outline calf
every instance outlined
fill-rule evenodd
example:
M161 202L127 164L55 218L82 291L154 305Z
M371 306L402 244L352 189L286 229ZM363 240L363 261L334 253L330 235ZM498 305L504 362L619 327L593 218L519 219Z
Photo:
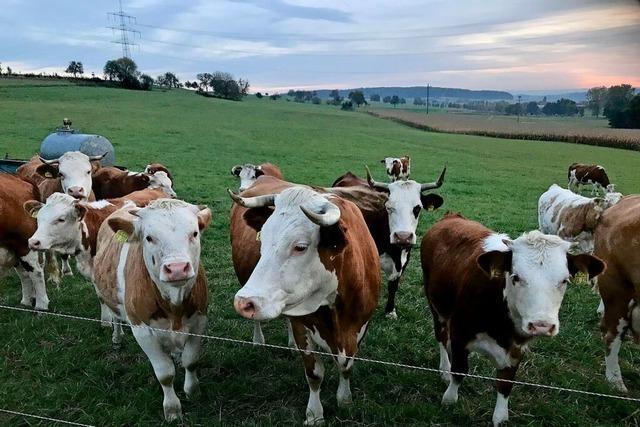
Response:
M280 170L277 166L270 163L264 163L256 166L252 164L238 165L234 166L231 170L231 174L239 178L240 180L240 186L239 191L243 191L249 188L257 179L259 177L263 175L271 176L282 180L283 176Z
M64 154L59 158L51 160L39 159L44 163L36 168L37 173L48 179L43 180L39 185L42 201L45 201L49 196L55 192L63 192L77 199L84 200L93 200L95 199L92 193L92 176L101 167L99 162L106 154L99 156L88 156L78 151L71 151Z
M171 357L171 353L181 353L181 361L185 371L184 391L189 397L196 392L199 384L195 368L200 352L200 335L205 332L207 320L207 284L205 271L200 262L200 233L210 224L211 212L207 207L198 207L179 200L163 199L152 202L148 207L116 211L100 226L94 272L95 285L99 299L110 309L114 318L131 324L134 337L149 359L164 393L163 407L165 419L171 421L181 417L181 404L174 390L175 365ZM128 240L122 244L114 235L116 231L128 235ZM119 325L114 325L114 343L119 342L121 331Z
M4 276L13 266L20 277L22 288L22 294L21 305L32 306L35 299L35 308L39 310L47 310L49 302L45 285L43 271L38 260L37 253L30 250L28 246L28 239L36 229L36 220L24 211L23 204L31 199L39 199L40 195L36 186L15 176L0 172L0 276Z
M538 203L538 214L539 228L542 233L557 235L570 242L576 242L582 252L593 252L593 233L599 220L607 205L605 199L599 198L588 198L574 193L553 183L547 191L540 196Z
M555 336L559 330L558 313L568 282L576 272L582 271L595 278L606 267L600 259L588 254L573 255L568 252L571 245L558 237L531 231L514 240L503 234L498 234L480 224L456 214L448 214L429 229L421 242L421 256L425 291L433 317L435 334L440 350L440 370L452 373L443 376L449 385L442 399L443 404L454 404L458 399L458 390L468 369L468 356L471 351L483 353L491 359L497 370L497 400L493 415L493 422L495 426L508 419L508 400L513 384L502 380L514 380L525 344L537 336Z
M144 172L151 175L155 174L157 172L165 172L170 180L171 180L173 186L174 180L172 174L166 166L160 163L151 163L146 166Z
M568 167L568 187L570 190L578 192L581 185L592 185L592 194L596 193L600 190L611 190L610 184L611 185L609 178L604 168L598 165L590 165L578 163L574 163Z
M135 173L124 171L114 167L102 168L93 175L92 180L94 192L98 200L116 198L125 196L133 192L143 190L147 188L162 188L173 198L175 194L172 189L173 184L165 171L157 171L152 174L144 173Z
M405 156L400 158L387 157L380 161L385 165L386 171L390 182L394 182L398 180L408 180L410 173L410 156Z
M296 343L303 359L310 394L306 412L306 425L323 423L323 409L320 399L320 388L324 375L324 367L321 360L311 352L317 346L332 354L341 374L337 395L338 405L351 404L350 375L354 357L365 334L369 320L375 309L379 291L380 267L376 249L359 209L352 203L334 196L319 193L306 187L295 186L283 190L278 194L264 194L254 197L241 197L230 193L234 201L248 210L243 215L250 227L260 231L260 258L247 282L235 296L234 305L237 312L244 317L256 320L269 320L285 314L290 319Z
M604 311L601 325L605 346L606 379L620 392L627 392L622 376L619 363L619 350L627 332L631 332L635 342L640 343L640 253L638 241L640 234L640 195L631 195L623 198L614 206L605 211L595 231L594 253L607 262L607 269L598 279L598 288L604 304Z

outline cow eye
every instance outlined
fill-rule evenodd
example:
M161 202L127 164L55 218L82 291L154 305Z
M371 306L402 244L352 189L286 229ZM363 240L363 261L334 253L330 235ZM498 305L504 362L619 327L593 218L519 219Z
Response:
M62 179L66 178L65 177L65 175L63 173L59 173L59 177Z
M150 243L154 243L154 238L149 235L146 236L146 241Z
M419 215L422 208L422 206L418 205L416 205L413 209L413 213L416 218L418 218Z
M305 252L308 247L308 245L304 244L296 244L294 247L294 251L298 253L302 253Z
M512 278L512 283L515 285L519 283L520 282L520 278L517 274L513 274L511 278Z
M388 212L388 213L392 213L395 212L395 208L391 207L392 206L387 206L386 208Z
M62 223L65 222L65 218L61 217L62 218L58 218L57 221L58 223Z
M90 175L91 173L90 169L89 171L86 172L87 175Z
M194 239L198 237L198 232L196 231L195 230L192 234L192 238L194 238Z

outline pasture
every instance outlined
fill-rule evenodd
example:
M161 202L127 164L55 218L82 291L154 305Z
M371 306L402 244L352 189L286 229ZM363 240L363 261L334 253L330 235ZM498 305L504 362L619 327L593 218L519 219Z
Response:
M573 162L604 164L619 192L640 193L640 152L553 142L512 140L425 132L363 114L342 112L337 109L251 97L239 103L196 96L183 90L140 92L91 87L0 87L0 152L27 159L36 152L42 139L67 116L77 129L106 136L115 145L117 163L139 171L150 161L161 161L173 171L177 195L192 203L209 204L214 214L212 225L203 235L203 262L208 272L210 301L207 334L250 341L253 325L236 314L231 304L238 285L232 268L228 233L230 201L225 188L238 188L229 168L238 163L271 161L279 165L289 181L327 186L348 169L362 176L366 162L378 180L386 180L379 160L387 155L411 155L413 180L434 181L443 164L448 164L447 180L439 192L445 199L444 207L434 213L423 212L418 235L450 209L514 237L537 226L537 197L553 183L566 184L566 167ZM0 408L97 425L162 425L161 391L147 359L127 329L121 350L112 349L109 331L98 324L0 309ZM301 425L309 391L297 353L204 339L200 373L202 395L190 401L177 391L183 403L184 425ZM487 425L490 421L495 398L494 383L467 378L461 388L459 403L453 407L441 407L440 400L446 387L437 374L357 362L352 377L354 404L349 410L336 407L335 396L338 375L331 362L321 391L328 425ZM518 373L519 380L614 394L604 379L603 348L598 327L597 298L588 287L575 284L568 289L560 315L560 332L557 338L532 342ZM418 251L414 254L397 296L398 321L384 319L382 298L359 356L434 368L438 367L438 352L423 292ZM510 398L510 425L637 425L640 421L637 403L516 386ZM77 275L64 281L60 288L49 287L50 310L99 319L99 307L92 286ZM621 350L621 368L632 397L640 397L640 354L637 348L627 342ZM17 276L0 280L0 303L17 307L21 297ZM282 319L264 325L267 343L286 345L287 337ZM0 413L0 425L50 425L46 422ZM495 375L487 359L475 355L470 358L470 373Z

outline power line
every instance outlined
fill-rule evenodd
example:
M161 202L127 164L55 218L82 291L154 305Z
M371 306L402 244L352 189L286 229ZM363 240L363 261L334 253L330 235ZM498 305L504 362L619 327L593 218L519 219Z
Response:
M63 424L75 426L86 427L93 427L95 426L65 420L42 416L31 414L10 410L0 408L0 412L24 417L33 418L46 421Z
M106 27L119 32L120 34L118 39L112 41L112 43L119 44L122 46L122 56L125 58L131 58L130 47L138 44L129 40L130 33L135 39L136 35L140 38L141 33L128 25L136 23L136 17L131 15L125 14L122 7L122 0L119 0L119 11L108 13L108 16L114 21L114 25Z

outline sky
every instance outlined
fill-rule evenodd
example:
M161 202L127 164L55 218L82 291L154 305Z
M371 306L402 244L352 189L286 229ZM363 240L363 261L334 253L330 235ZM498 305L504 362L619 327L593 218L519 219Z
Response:
M475 89L492 89L523 93L539 91L553 92L624 83L640 87L640 0L504 0L457 1L443 0L322 0L122 0L124 12L136 18L127 22L128 27L140 32L129 36L138 45L131 47L131 55L141 71L154 77L166 71L172 71L182 80L193 80L198 72L226 71L250 81L252 91L276 92L291 88L306 89L426 85ZM118 11L118 0L0 0L0 62L18 72L62 72L70 60L82 60L86 72L101 75L105 61L122 56L121 45L111 42L120 38L120 33L107 27L120 25L108 13Z

